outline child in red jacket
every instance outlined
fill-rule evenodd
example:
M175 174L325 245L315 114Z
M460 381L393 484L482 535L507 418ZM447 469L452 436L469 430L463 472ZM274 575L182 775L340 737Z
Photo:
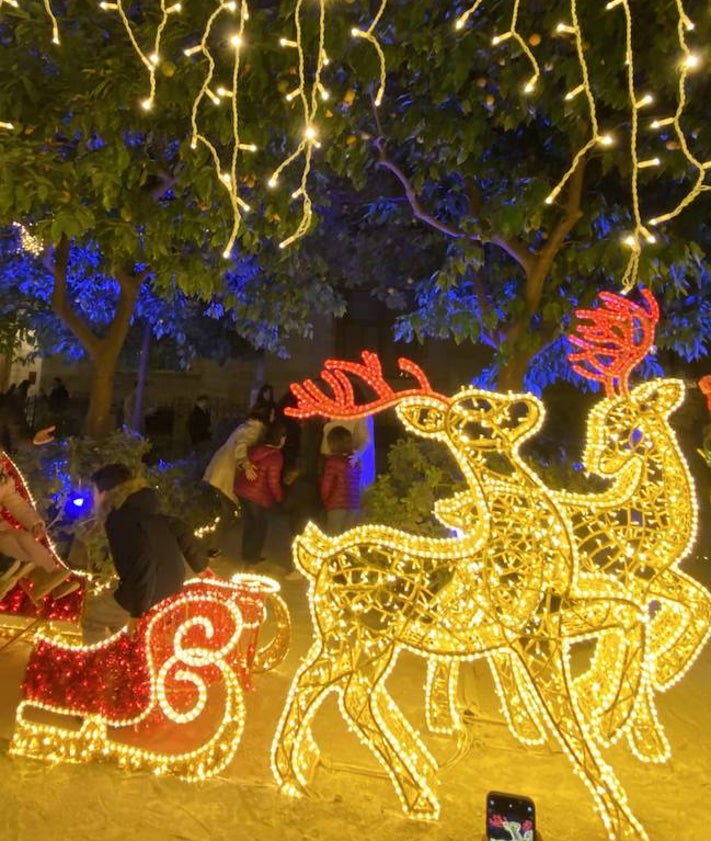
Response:
M262 443L249 449L248 458L251 465L256 471L256 477L250 480L242 469L235 475L234 492L241 504L243 523L242 546L242 562L249 564L257 564L260 560L267 533L267 512L275 502L280 503L283 498L281 479L283 464L283 456L281 452L286 436L285 425L281 422L274 422L267 428Z
M359 458L354 455L352 433L343 426L335 426L327 433L327 442L331 455L326 456L323 474L321 480L321 497L326 513L326 530L331 535L339 534L357 525L360 508L360 489L362 466Z

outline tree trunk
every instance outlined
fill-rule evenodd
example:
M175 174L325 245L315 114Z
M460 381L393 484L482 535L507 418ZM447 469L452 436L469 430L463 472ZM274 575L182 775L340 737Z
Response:
M143 431L143 422L145 387L149 361L152 336L152 331L150 325L146 322L144 327L136 381L136 385L135 398L133 410L133 416L130 420L133 429Z
M86 418L86 434L92 438L102 438L109 434L113 427L113 420L111 412L114 380L117 364L117 357L110 354L101 354L93 358L93 377L91 382L89 406Z
M523 389L524 378L532 359L535 354L528 351L519 351L513 353L505 364L501 365L497 379L497 385L499 390L504 392L508 391L517 392L521 392Z
M112 428L111 407L114 379L119 355L128 333L139 290L146 276L147 270L137 275L130 269L119 265L115 269L115 275L120 287L120 293L114 317L105 335L101 338L95 334L88 323L73 309L68 295L67 274L70 246L69 239L63 234L55 249L53 264L51 268L54 278L54 285L51 298L53 310L74 334L85 349L92 361L94 375L91 387L89 408L86 419L86 432L90 437L99 438L108 435Z

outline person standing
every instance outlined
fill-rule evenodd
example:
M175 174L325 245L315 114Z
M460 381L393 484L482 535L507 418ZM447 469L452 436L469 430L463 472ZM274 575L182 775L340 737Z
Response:
M60 377L53 378L53 386L48 397L48 406L51 412L58 413L64 412L68 405L69 401L69 393L64 383Z
M269 414L261 409L254 409L249 412L246 420L235 428L227 440L215 453L207 466L203 477L204 481L211 485L230 501L235 504L234 484L236 471L241 469L245 471L248 479L253 480L256 476L256 472L249 462L248 449L260 442L269 423Z
M357 525L360 509L360 492L362 468L360 460L353 458L354 450L353 434L345 426L334 426L327 432L327 441L330 453L325 459L324 469L321 481L321 497L326 513L326 530L331 535L337 535Z
M0 449L11 454L21 447L31 444L41 445L53 441L55 426L46 427L34 433L28 423L23 410L23 404L17 396L17 389L12 389L0 396Z
M157 603L182 591L187 563L194 572L200 573L208 567L208 556L185 523L178 519L162 514L157 493L143 479L134 477L129 467L120 463L111 463L99 468L92 476L95 509L104 520L104 526L118 580L118 586L87 599L82 624L84 643L90 644L100 641L109 633L114 633L126 626L132 634L141 617Z
M283 465L283 455L281 451L286 437L286 431L283 423L277 421L270 424L265 433L263 443L249 449L248 458L256 474L254 478L250 479L244 469L237 472L234 484L234 492L241 504L243 515L242 552L242 561L247 564L255 564L262 560L262 553L267 533L267 513L273 505L283 500L281 477Z
M320 451L323 459L332 453L328 443L328 434L333 428L340 426L351 432L353 443L353 452L350 459L361 461L361 487L364 488L372 484L375 479L375 457L373 427L373 419L371 415L363 418L330 420L324 425Z

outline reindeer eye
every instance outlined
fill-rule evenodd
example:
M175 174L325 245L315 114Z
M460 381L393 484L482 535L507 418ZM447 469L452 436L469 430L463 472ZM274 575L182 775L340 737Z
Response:
M622 430L619 437L619 443L622 449L629 451L630 450L637 449L642 442L644 437L642 430L638 428L630 428L632 429Z

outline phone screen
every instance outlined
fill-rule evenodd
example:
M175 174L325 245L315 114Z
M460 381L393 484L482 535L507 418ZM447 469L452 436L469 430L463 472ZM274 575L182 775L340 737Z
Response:
M488 841L535 841L535 807L533 801L528 797L498 792L490 792L487 796L486 829Z

